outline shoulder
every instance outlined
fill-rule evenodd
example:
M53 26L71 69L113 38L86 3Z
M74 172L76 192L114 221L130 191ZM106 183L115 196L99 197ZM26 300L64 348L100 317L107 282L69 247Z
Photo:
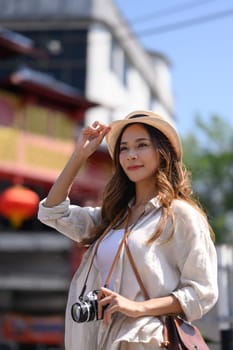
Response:
M203 218L204 220L204 213L203 215L201 209L199 210L198 208L183 200L178 199L174 199L172 203L171 207L173 211L175 216L181 216L181 215L186 218Z
M190 233L195 234L195 233L199 235L201 232L210 235L209 226L208 222L204 214L201 209L199 210L198 208L183 200L177 200L177 199L172 202L172 207L174 215L175 223L175 227L179 229L179 232L183 230L183 233L190 234Z

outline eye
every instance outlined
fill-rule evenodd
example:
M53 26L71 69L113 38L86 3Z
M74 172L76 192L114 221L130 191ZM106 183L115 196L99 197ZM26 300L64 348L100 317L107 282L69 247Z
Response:
M120 153L126 151L127 149L127 147L125 146L120 146Z
M149 144L145 142L142 142L138 144L138 148L144 148L149 147Z

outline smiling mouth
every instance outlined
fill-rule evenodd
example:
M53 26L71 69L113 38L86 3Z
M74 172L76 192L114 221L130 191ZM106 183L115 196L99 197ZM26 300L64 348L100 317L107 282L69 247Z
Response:
M143 167L142 165L136 165L134 166L130 166L126 169L130 171L131 171L139 169Z

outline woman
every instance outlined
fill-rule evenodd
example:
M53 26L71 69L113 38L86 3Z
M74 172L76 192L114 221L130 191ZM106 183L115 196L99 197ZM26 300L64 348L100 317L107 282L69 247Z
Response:
M190 321L200 318L212 308L217 299L217 266L215 249L211 238L212 234L205 215L193 198L187 174L181 160L181 144L176 130L160 116L148 111L136 111L128 115L125 119L116 121L109 126L96 122L90 127L84 128L78 140L70 159L45 200L41 202L38 217L44 223L55 228L72 239L89 247L71 283L66 312L66 327L65 338L66 350L127 350L160 349L163 341L163 327L159 317L170 313L183 314ZM103 195L102 208L71 206L67 194L75 177L88 158L97 148L105 136L109 151L114 161L115 169ZM86 286L86 293L98 289L98 317L101 318L103 311L103 320L81 323L73 322L71 314L71 306L77 302L83 287L92 258L93 263L88 276ZM129 228L128 245L140 277L150 298L146 299L131 266L125 246L121 250L108 286L104 287L108 273L127 226ZM105 230L105 234L93 258L95 244Z

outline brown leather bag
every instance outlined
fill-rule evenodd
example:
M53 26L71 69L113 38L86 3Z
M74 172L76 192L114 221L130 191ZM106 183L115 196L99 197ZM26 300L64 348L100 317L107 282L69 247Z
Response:
M202 336L198 328L192 324L184 320L178 316L168 315L170 316L166 316L164 324L164 343L161 345L169 350L209 350L209 349Z

